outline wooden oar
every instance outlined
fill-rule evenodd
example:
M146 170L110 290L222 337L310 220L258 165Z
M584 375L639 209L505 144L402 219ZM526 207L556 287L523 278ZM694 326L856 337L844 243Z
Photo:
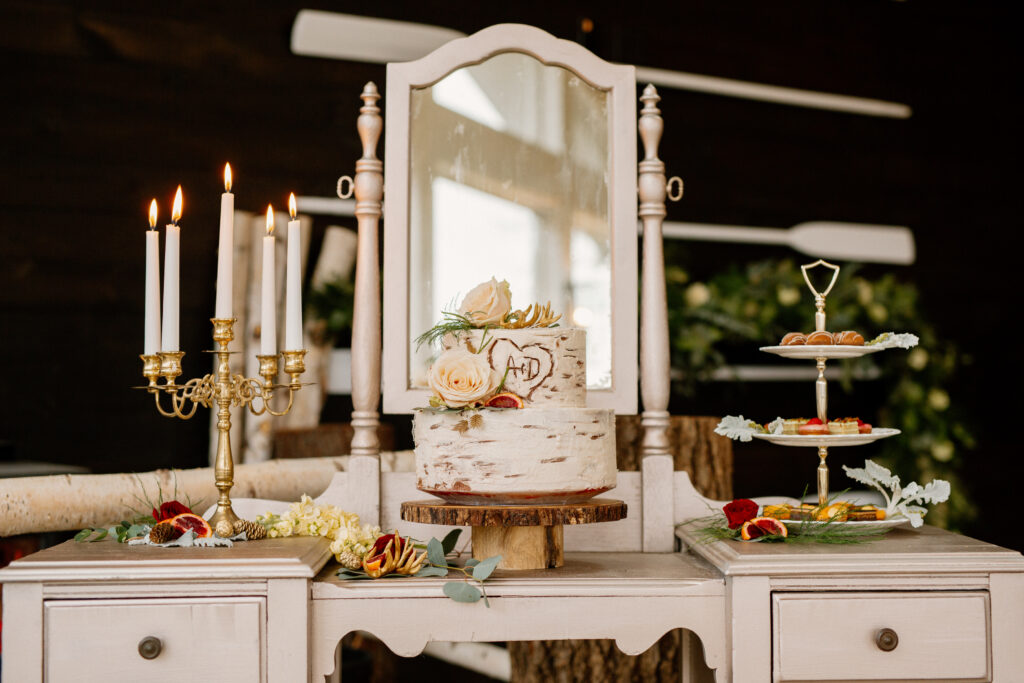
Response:
M785 245L810 256L843 260L908 265L915 261L915 245L913 235L908 227L899 226L817 221L800 223L790 228L775 228L677 222L664 222L663 233L665 238L690 240Z

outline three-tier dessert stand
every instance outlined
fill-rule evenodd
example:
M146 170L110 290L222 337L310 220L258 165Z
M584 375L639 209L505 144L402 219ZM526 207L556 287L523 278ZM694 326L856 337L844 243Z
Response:
M901 433L899 429L885 428L873 428L870 433L862 434L796 435L763 433L754 433L754 437L782 446L816 447L819 458L817 473L818 502L821 507L827 505L829 492L829 471L826 459L829 447L862 445ZM815 360L818 373L815 385L817 416L823 424L827 424L827 382L825 376L826 361L856 358L883 350L882 346L858 345L782 345L761 347L761 351L792 359ZM837 281L840 267L820 260L800 267L805 281L814 296L816 309L815 318L815 331L826 331L826 319L825 308L826 298ZM833 271L830 282L823 292L817 291L807 271L820 266Z

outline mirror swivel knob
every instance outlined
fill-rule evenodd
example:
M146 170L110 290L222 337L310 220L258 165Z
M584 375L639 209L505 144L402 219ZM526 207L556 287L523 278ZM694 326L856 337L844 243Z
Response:
M138 653L145 659L154 659L158 657L162 650L162 644L159 638L152 636L147 636L138 643Z
M668 180L666 187L667 198L671 201L675 202L680 200L683 196L684 192L684 184L682 179L678 176L674 176Z

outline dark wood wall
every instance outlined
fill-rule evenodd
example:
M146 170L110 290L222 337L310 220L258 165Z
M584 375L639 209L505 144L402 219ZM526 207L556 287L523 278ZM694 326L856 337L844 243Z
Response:
M0 0L0 49L5 97L0 119L4 140L0 153L0 351L4 370L0 401L0 435L20 458L84 464L98 471L201 465L206 461L206 414L186 425L159 417L145 394L127 389L141 381L143 234L148 199L156 195L165 213L178 182L187 192L183 224L182 338L187 375L205 370L213 298L221 166L229 159L235 169L237 206L256 209L296 193L330 196L338 174L351 172L359 152L355 126L361 86L371 78L383 86L384 66L292 56L288 46L295 11L311 7L442 25L468 32L505 20L534 24L558 36L579 40L608 60L903 102L915 108L909 120L880 119L661 89L667 126L661 155L687 182L687 199L670 209L669 219L774 226L823 219L911 225L917 238L919 262L899 272L922 287L924 311L977 362L953 391L953 400L972 408L981 431L979 449L970 455L966 473L979 495L1014 463L1015 439L1006 424L1019 412L1017 364L1009 331L1017 314L1015 280L1021 220L1017 216L1019 85L1016 45L1007 5L980 3L788 0L784 2L693 0L673 3L385 3L261 2L91 3L68 0ZM735 253L709 247L707 262L723 263ZM735 251L741 257L783 255L781 249ZM595 22L592 34L579 32L584 16ZM993 526L974 531L994 537Z

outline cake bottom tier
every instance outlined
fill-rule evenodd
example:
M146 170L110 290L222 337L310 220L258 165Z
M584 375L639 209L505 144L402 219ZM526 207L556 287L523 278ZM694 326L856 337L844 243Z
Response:
M454 503L465 504L561 504L579 502L614 488L616 484L616 465L614 415L612 410L579 408L538 408L515 410L484 409L471 414L420 412L414 418L415 457L418 489Z

